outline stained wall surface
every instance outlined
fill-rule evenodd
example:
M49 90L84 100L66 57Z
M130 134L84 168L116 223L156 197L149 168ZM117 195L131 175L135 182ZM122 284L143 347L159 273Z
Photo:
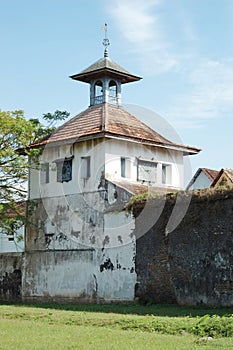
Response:
M16 301L21 300L21 282L22 260L22 253L15 253L1 253L0 256L0 300L5 301Z

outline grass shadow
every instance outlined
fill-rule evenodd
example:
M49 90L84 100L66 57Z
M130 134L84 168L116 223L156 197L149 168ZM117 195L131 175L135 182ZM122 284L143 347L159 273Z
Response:
M2 302L1 305L7 305L30 307L45 309L52 309L68 311L87 312L106 313L141 315L145 315L164 316L173 317L192 316L190 317L209 315L218 315L220 316L233 314L233 307L208 307L203 305L195 306L181 306L173 304L153 304L143 305L135 303L123 304L79 304L62 304L53 302L45 303L12 303Z

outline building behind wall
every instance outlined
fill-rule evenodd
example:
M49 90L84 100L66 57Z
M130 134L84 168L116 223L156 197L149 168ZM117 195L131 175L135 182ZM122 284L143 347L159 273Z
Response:
M24 252L24 235L25 227L24 223L26 212L26 201L22 202L17 202L15 208L9 207L1 218L3 223L5 217L10 220L6 221L2 227L0 223L0 253L20 252Z
M81 81L90 84L90 106L60 127L47 139L30 146L30 148L40 148L42 153L38 160L39 168L32 166L29 177L29 204L35 207L26 230L26 244L24 264L22 292L24 300L53 300L104 301L133 300L137 278L135 267L136 239L134 234L135 218L124 210L125 205L133 194L149 191L156 192L176 191L183 188L183 156L197 154L200 150L194 147L177 144L168 140L121 107L121 89L123 84L139 81L141 78L130 73L109 58L106 44L104 57L80 73L70 76L74 80Z

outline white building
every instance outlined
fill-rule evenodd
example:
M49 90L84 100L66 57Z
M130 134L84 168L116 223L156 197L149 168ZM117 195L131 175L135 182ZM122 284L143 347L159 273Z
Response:
M25 214L26 202L18 202L15 208L8 208L5 214L9 220L7 224L7 228L5 227L0 227L0 253L23 252L24 250L24 232L25 228L24 223Z
M90 84L90 106L56 130L50 138L32 146L43 150L39 160L40 170L32 165L29 181L29 198L34 209L27 227L23 294L24 299L43 298L57 299L100 300L133 300L136 280L135 264L136 242L134 234L134 218L123 210L132 194L145 192L149 190L158 193L183 189L183 156L196 154L200 151L198 148L176 144L163 137L121 107L121 86L142 79L130 73L109 58L106 48L104 57L80 73L71 76L72 79Z
M24 226L23 226L11 235L6 234L1 232L1 229L0 232L0 253L19 252L23 252L24 250L24 238L23 240L24 234Z
M215 179L219 172L219 171L211 169L205 168L199 168L194 175L187 186L186 190L192 190L201 189L210 188L212 183Z

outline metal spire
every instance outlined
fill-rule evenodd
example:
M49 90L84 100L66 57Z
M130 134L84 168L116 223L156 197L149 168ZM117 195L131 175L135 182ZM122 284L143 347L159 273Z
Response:
M107 35L107 23L105 23L105 24L102 28L105 32L105 38L103 40L103 42L102 42L105 47L104 53L104 57L108 57L108 47L110 44L110 42Z

